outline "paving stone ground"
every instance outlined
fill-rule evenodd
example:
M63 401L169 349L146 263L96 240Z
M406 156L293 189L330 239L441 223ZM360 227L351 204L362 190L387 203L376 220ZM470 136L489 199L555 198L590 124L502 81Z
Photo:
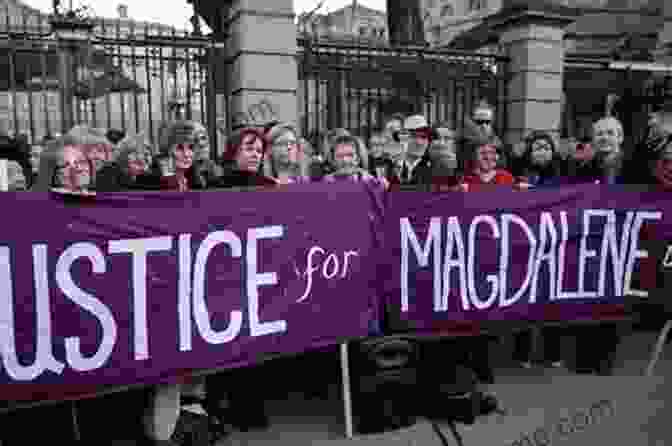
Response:
M547 446L558 445L585 446L597 444L663 446L672 444L672 410L672 345L668 346L651 379L642 378L652 346L656 337L656 333L635 333L626 337L619 347L614 377L575 375L565 369L542 368L524 369L502 360L509 355L505 346L495 352L497 383L487 389L497 395L509 412L507 416L495 415L479 419L472 427L457 426L466 446L498 446L527 445L522 439L526 433L540 432L536 441L531 441L530 446ZM375 435L357 435L351 439L345 438L340 383L332 382L329 386L329 398L307 398L300 392L293 392L283 398L266 402L271 422L270 429L260 432L235 432L220 442L218 446L268 445L315 446L387 446L392 445L445 446L429 421L421 420L411 428ZM604 417L585 426L577 425L572 435L560 435L560 421L590 407L598 400L615 400L616 407L614 415ZM450 446L458 444L447 425L440 425Z

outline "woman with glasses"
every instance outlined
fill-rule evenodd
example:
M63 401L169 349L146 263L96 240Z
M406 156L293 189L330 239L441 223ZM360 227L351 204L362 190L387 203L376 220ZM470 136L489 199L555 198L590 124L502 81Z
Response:
M86 193L91 189L95 172L92 164L75 141L69 137L65 137L49 143L40 158L40 167L37 182L32 190L37 191L47 191L52 190L73 193Z
M97 191L104 192L109 192L129 190L153 190L158 189L159 184L158 177L150 174L150 168L152 164L152 155L150 146L143 135L138 135L134 137L126 138L119 144L117 160L107 165L99 172L97 182Z
M266 134L266 140L270 150L268 162L264 164L266 176L274 178L280 184L290 184L307 182L307 161L298 137L296 129L290 124L286 123L279 123L268 130Z
M563 161L557 152L555 141L549 133L542 131L534 131L525 139L525 147L519 162L519 180L523 184L527 184L529 188L540 188L559 187L563 184L562 167ZM561 359L561 342L562 328L546 326L542 328L540 332L543 343L544 362L554 367L560 367L564 365ZM532 335L532 330L524 330L515 334L514 339L515 346L513 355L515 361L519 362L523 368L529 369L533 366Z

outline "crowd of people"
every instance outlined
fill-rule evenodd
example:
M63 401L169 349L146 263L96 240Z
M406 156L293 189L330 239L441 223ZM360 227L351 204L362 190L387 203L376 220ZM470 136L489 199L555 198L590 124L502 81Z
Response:
M240 127L229 134L221 157L213 152L206 127L196 121L176 120L163 124L155 147L145 135L129 135L77 125L66 134L31 146L21 145L21 155L8 157L8 191L53 191L89 195L99 192L164 190L183 191L222 188L277 187L297 183L349 181L368 181L391 192L408 189L455 193L466 193L505 186L522 192L579 183L621 184L646 184L657 188L672 189L672 139L652 114L647 135L637 146L625 151L623 127L615 117L602 118L593 124L592 138L581 141L562 154L554 136L544 131L532 131L515 151L506 148L493 129L493 108L480 102L460 132L445 123L430 124L424 115L392 115L367 141L343 128L327 130L319 144L310 144L290 123L272 122L264 126ZM199 399L208 414L212 431L223 433L223 424L236 424L242 429L264 428L269 423L263 409L263 396L250 390L253 367L238 373L213 375L202 381L160 386L150 390L130 391L77 403L79 408L94 407L89 410L79 410L76 437L93 440L111 428L118 434L124 417L131 419L130 434L152 445L173 442L180 402L188 397ZM576 366L577 372L610 374L619 337L617 327L605 324L580 329ZM72 436L73 402L12 413L19 427L24 411L30 419L49 420L50 429L25 432L21 436L43 435L45 440L68 439ZM467 348L470 364L482 383L494 383L495 377L489 361L492 339L482 335L471 339ZM563 366L559 341L565 329L544 329L544 358L553 366ZM533 367L528 331L516 335L515 357L523 367ZM117 406L119 419L110 423L103 414ZM188 388L201 388L188 396ZM227 399L229 411L220 404ZM35 411L45 412L36 419Z

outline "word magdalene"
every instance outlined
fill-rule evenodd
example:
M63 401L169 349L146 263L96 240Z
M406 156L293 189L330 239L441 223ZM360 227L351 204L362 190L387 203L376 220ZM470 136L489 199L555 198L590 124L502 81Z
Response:
M569 223L566 211L554 215L549 212L540 212L538 221L530 222L515 214L477 215L466 223L455 216L430 218L428 225L413 224L407 217L400 218L401 251L400 268L401 310L406 313L409 309L409 288L417 288L416 273L430 266L431 257L434 312L457 310L456 304L464 311L509 307L520 301L530 304L575 299L588 299L629 296L646 297L648 292L633 288L633 275L642 259L649 256L641 247L639 238L642 227L649 222L662 220L663 212L641 211L618 211L607 209L587 209L580 212L576 222ZM522 278L510 276L514 266L523 271ZM449 306L449 296L459 296L459 302Z

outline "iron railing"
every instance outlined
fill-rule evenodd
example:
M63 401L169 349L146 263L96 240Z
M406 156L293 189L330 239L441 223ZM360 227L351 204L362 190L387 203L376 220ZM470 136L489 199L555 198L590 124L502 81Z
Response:
M328 129L340 127L347 128L366 138L383 124L383 119L392 112L423 113L432 124L445 123L456 130L461 130L474 105L484 99L496 108L496 127L500 135L506 128L505 94L508 59L502 56L458 51L436 50L420 47L391 47L385 43L347 44L314 40L309 37L298 38L299 51L299 111L302 130L315 140Z
M565 104L562 137L584 137L590 135L592 123L604 116L606 109L606 99L608 95L615 95L619 98L614 109L614 114L622 123L624 130L625 148L630 151L645 135L649 113L662 107L669 108L672 104L672 77L671 73L642 70L628 70L610 68L610 61L603 58L587 57L580 58L569 56L565 58L564 82Z
M68 130L66 115L72 115L72 124L83 123L96 127L121 129L128 134L144 133L155 142L161 122L178 116L203 122L209 128L212 137L216 137L216 110L207 100L214 97L213 74L208 72L214 57L215 43L211 38L195 36L168 26L123 19L92 19L93 29L89 39L64 45L51 27L52 17L35 11L10 7L7 3L0 10L0 127L0 132L16 135L24 134L31 143ZM65 79L72 79L72 85L64 86ZM69 58L62 57L67 50Z

